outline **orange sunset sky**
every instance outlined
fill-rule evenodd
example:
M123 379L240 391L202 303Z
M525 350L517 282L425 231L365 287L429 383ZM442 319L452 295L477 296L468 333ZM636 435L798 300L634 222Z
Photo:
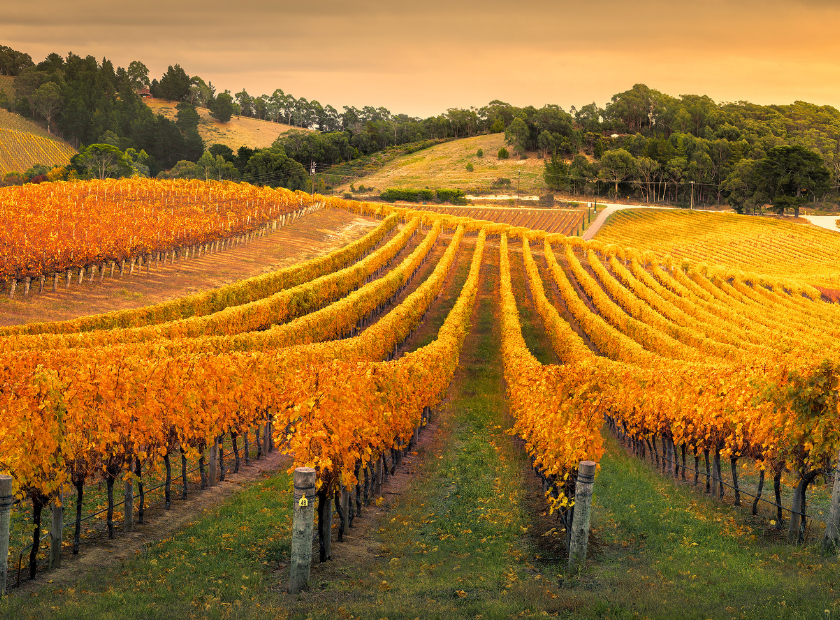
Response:
M0 43L30 54L36 63L52 52L107 57L120 67L138 59L150 68L150 77L159 79L169 64L179 63L187 73L211 81L218 91L246 89L251 95L270 94L277 89L327 105L384 106L392 111L423 117L438 114L450 107L479 107L496 98L520 106L607 104L611 96L639 82L672 95L705 93L717 101L747 100L757 103L788 103L798 100L837 106L840 102L840 3L823 0L609 0L532 2L435 0L420 2L329 0L317 2L203 0L199 2L150 0L128 3L44 0L12 0L0 20Z

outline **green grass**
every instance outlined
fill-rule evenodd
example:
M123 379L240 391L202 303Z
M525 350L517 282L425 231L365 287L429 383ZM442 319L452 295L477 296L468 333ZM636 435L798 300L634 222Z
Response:
M596 551L587 573L573 584L574 589L594 591L587 595L592 610L581 617L599 617L592 613L606 604L612 618L637 617L660 618L825 618L840 613L840 602L834 588L838 568L836 559L823 558L814 548L792 547L782 543L752 522L746 511L718 503L692 488L663 477L637 458L630 456L614 439L608 437L608 451L601 463L601 473L596 482L594 506Z
M0 618L96 619L101 618L135 620L139 618L240 618L273 617L282 612L273 591L278 582L272 571L289 554L291 531L291 502L281 500L288 497L290 476L279 474L254 484L216 508L197 516L197 520L173 536L147 547L136 557L120 565L99 571L70 588L53 590L46 584L39 592L23 596L12 596L0 603Z

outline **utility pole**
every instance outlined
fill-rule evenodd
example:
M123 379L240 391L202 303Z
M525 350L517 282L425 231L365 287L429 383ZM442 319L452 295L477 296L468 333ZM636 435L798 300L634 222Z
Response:
M691 198L690 209L693 210L694 198L694 182L695 184L694 180L690 181L691 187Z
M516 205L517 209L519 207L520 195L521 173L521 167L518 172L517 191L517 200Z

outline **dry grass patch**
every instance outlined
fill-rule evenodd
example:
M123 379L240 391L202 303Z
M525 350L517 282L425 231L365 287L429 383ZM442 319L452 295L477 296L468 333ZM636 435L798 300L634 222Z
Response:
M207 147L217 143L226 145L235 151L241 146L252 148L269 148L277 137L290 130L309 131L300 128L274 122L245 117L232 117L228 123L220 123L210 116L210 111L205 108L196 108L200 118L198 130ZM146 105L154 112L174 121L177 113L176 102L151 98L145 100Z
M353 183L376 188L377 192L390 188L457 188L469 192L494 192L493 183L499 178L510 178L514 193L519 179L521 194L540 194L546 191L543 175L543 160L538 158L536 153L530 153L524 161L513 155L507 160L498 160L497 153L504 145L504 135L500 133L477 136L452 141L397 158L380 170ZM350 183L336 187L337 192L349 191ZM468 171L466 164L472 164L474 171ZM479 149L483 150L483 158L476 155ZM509 193L511 186L504 190Z

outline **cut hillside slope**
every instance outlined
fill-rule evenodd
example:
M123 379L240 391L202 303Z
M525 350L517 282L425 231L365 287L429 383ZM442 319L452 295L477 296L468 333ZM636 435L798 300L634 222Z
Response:
M252 148L269 148L277 137L290 130L309 131L301 128L259 119L244 117L232 117L228 123L220 123L210 116L210 111L205 108L197 108L200 118L198 130L207 147L218 143L230 147L234 152L241 146ZM159 99L149 98L144 101L154 112L172 120L176 120L176 102Z
M840 252L840 235L819 227L778 218L740 215L729 213L690 211L671 209L628 209L615 212L595 236L596 240L673 256L747 272L794 278L830 288L840 287L840 270L836 258Z
M543 160L538 158L536 153L529 153L527 159L522 160L513 154L506 160L498 159L497 154L502 147L513 150L504 143L504 134L498 133L455 140L397 158L376 172L353 181L355 185L363 184L366 188L375 188L375 194L390 188L457 188L469 193L516 193L518 183L521 195L545 193L546 187L543 178ZM503 187L493 184L500 178L510 179L510 186ZM335 188L340 192L349 191L351 182ZM471 173L466 167L470 162L474 169ZM476 154L480 148L483 152L483 158Z

